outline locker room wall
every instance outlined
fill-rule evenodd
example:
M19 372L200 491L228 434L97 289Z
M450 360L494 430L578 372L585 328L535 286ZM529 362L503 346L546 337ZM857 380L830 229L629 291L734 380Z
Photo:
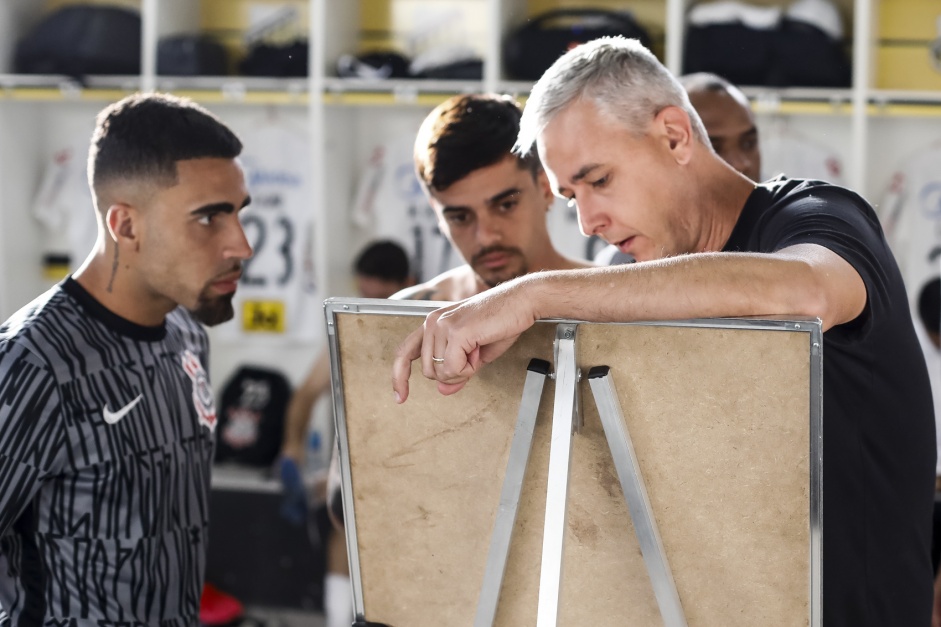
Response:
M156 35L204 30L223 39L236 57L245 51L245 30L254 14L292 7L297 15L284 30L287 35L309 33L312 46L311 80L251 82L234 77L186 84L154 76L146 66L139 77L82 88L51 77L42 84L9 74L11 41L37 22L43 11L77 0L4 0L0 5L0 73L0 130L0 314L5 318L51 283L43 277L39 261L48 236L29 210L46 165L65 135L89 133L97 110L140 85L152 84L192 96L239 130L247 127L270 107L311 129L314 188L311 201L320 236L316 260L324 297L353 294L350 260L374 234L352 222L349 215L365 165L375 145L412 133L429 109L454 92L489 90L525 95L529 85L507 80L499 64L502 35L530 15L561 6L600 6L631 9L656 34L666 34L660 56L675 69L677 58L669 53L682 30L682 15L690 0L388 0L100 0L96 2L142 8L145 23L154 20ZM880 73L871 71L872 79L858 75L852 90L818 90L809 96L772 91L770 101L765 89L746 89L760 106L758 120L762 133L785 122L790 129L832 150L844 164L846 182L877 204L898 161L941 133L941 89L888 92L877 82ZM448 17L458 22L440 30L481 53L486 62L483 81L410 81L356 86L335 77L335 63L339 54L414 43L416 30ZM212 373L218 387L242 361L279 365L297 383L319 347L316 342L284 349L254 345L243 347L214 343ZM892 12L921 0L837 0L848 39L858 24L870 18L874 34L855 33L856 49L876 59L896 27ZM306 96L311 85L316 97ZM861 175L852 176L855 163Z

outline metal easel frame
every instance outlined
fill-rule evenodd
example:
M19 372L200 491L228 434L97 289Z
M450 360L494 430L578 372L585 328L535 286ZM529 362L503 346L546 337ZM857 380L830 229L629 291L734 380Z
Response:
M538 410L546 379L549 375L550 365L541 359L532 359L528 367L516 426L509 455L487 561L473 627L490 627L495 620L500 595L523 487L523 483L532 445Z
M589 371L588 378L629 511L665 627L687 627L687 622L651 507L645 484L615 388L611 379L608 366L596 366Z
M556 387L553 415L545 525L537 620L537 627L553 627L557 624L563 567L567 492L573 435L580 426L578 387L581 374L576 364L575 343L578 321L543 321L558 324L554 349ZM686 621L650 507L642 477L607 366L593 367L588 377L641 548L665 627L686 627ZM818 321L787 319L708 319L627 324L643 325L786 331L808 333L810 346L810 572L809 583L810 627L822 627L822 330ZM545 362L531 361L528 371L489 553L474 627L490 627L495 617L532 439L535 419L547 369ZM442 304L425 301L391 301L367 299L328 299L325 303L344 510L356 625L372 625L366 621L356 528L338 342L336 336L336 316L347 312L394 315L426 315Z
M345 313L364 313L394 315L426 315L441 305L420 301L404 301L400 303L374 299L332 299L325 300L325 311L330 362L330 375L333 394L333 405L341 481L342 503L353 600L354 623L357 627L371 624L365 618L361 567L356 530L356 519L352 487L351 465L348 454L349 448L338 340L336 334L336 317ZM408 304L407 308L403 309L403 304Z

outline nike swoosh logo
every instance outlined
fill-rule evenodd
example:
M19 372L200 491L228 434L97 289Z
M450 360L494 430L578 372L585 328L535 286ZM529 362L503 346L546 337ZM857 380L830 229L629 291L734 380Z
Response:
M142 400L143 396L141 393L134 400L115 412L110 411L107 404L104 407L102 412L104 420L108 424L114 424L118 422Z

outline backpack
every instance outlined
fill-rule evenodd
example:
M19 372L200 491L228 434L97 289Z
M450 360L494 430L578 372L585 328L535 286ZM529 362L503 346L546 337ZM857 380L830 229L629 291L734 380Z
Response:
M537 16L512 32L504 42L504 62L508 73L515 79L535 81L563 54L576 45L602 37L619 35L638 39L648 50L651 46L649 32L638 23L630 12L593 9L570 8L549 11Z
M285 44L273 44L259 43L252 46L245 57L239 64L239 73L248 76L285 77L306 77L308 73L308 62L309 46L307 42L302 40L298 40Z
M251 366L243 366L230 378L223 388L218 418L215 462L232 462L249 466L268 467L274 462L281 448L284 429L285 414L292 390L287 378L277 371Z
M103 6L69 5L49 14L26 36L18 42L14 54L14 72L26 74L63 74L74 77L89 75L128 75L139 74L141 69L141 19L139 13L123 8Z

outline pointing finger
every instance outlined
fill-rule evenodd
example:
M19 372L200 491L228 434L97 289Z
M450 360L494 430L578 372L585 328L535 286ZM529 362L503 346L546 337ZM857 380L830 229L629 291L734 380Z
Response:
M392 382L396 403L404 403L409 396L409 379L411 372L411 365L413 361L421 356L423 334L424 328L420 327L407 336L397 349L393 365Z

